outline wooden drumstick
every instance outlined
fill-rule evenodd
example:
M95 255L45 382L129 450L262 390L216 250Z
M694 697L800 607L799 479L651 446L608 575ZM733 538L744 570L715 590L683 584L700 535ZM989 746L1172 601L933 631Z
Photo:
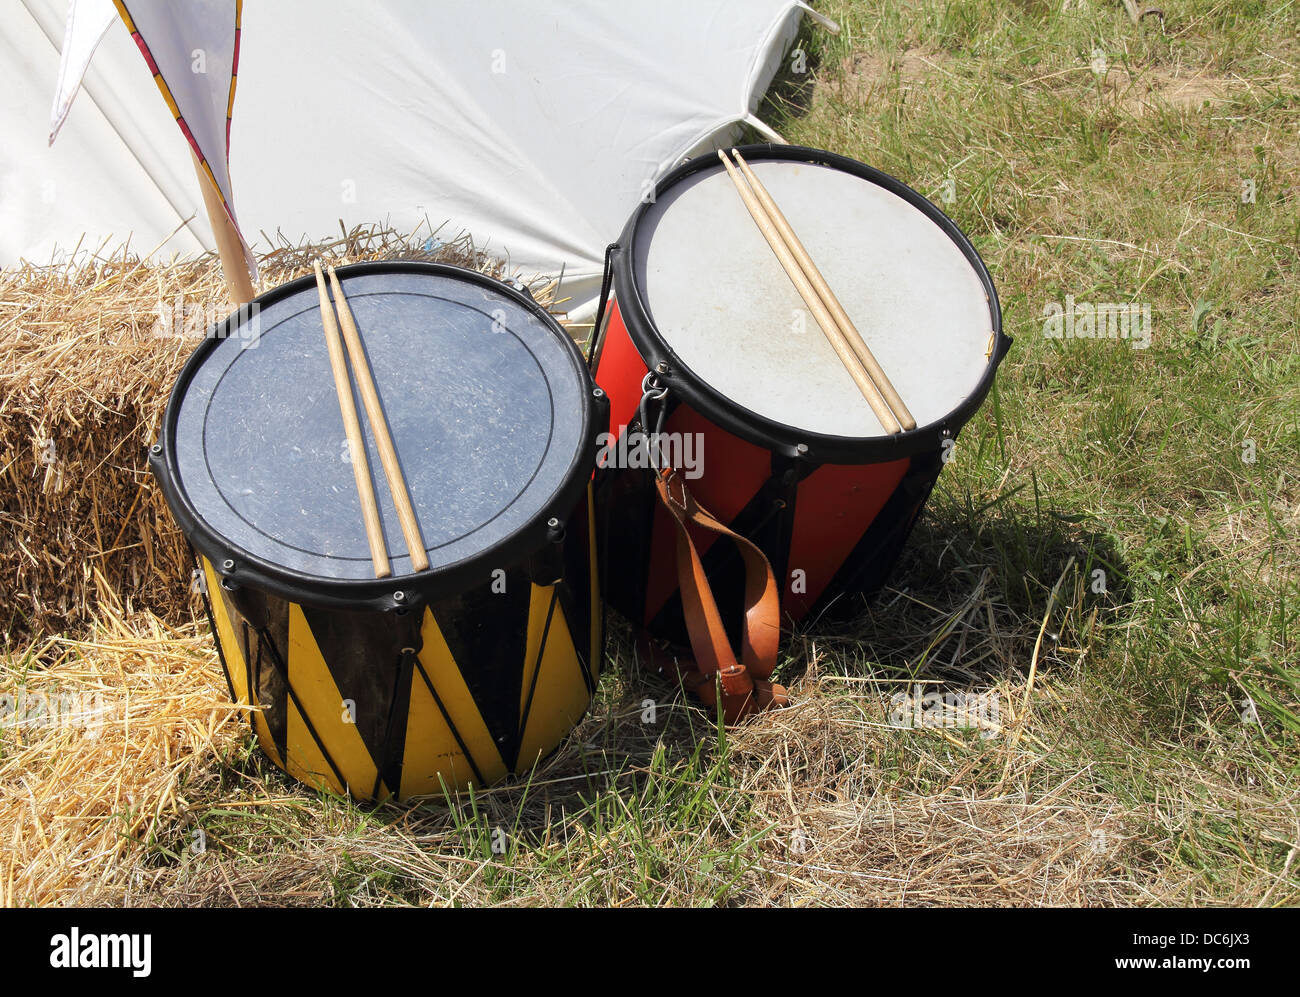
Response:
M897 434L901 427L845 337L841 333L833 318L755 195L720 149L718 155L751 215L798 292L812 313L832 347L888 434Z
M429 567L429 562L415 513L360 336L352 314L333 266L329 266L328 271L344 339L366 412L375 439L414 570L423 571Z
M351 461L376 577L381 578L391 575L391 569L384 541L380 517L370 477L365 444L356 410L338 325L320 264L316 261L315 266L322 321L339 404L347 437Z
M781 234L804 273L830 311L842 333L905 430L916 429L916 422L905 404L803 245L767 190L738 151L734 148L730 151L758 199Z

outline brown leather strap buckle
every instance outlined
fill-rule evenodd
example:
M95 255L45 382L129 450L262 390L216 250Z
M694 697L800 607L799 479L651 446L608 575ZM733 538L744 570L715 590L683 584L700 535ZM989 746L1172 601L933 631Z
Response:
M751 541L728 528L695 501L681 475L671 468L655 475L659 498L675 523L678 580L684 615L694 660L692 669L670 656L671 667L685 686L707 705L716 706L721 701L725 721L732 725L750 714L789 703L785 688L768 680L775 668L779 641L779 594L771 567L764 553ZM744 619L741 630L741 657L737 662L691 532L691 526L729 538L735 543L745 565Z

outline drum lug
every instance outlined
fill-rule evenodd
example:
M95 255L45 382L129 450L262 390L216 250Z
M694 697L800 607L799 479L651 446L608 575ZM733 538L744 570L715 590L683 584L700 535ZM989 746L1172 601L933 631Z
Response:
M553 516L546 523L546 544L528 559L527 570L530 580L540 587L556 584L564 579L563 551L566 534L565 522Z
M528 285L516 278L504 279L503 283L527 297L531 300L535 300Z
M799 463L815 463L809 447L806 443L798 443L793 448L779 447L774 448L774 452L779 452L787 459ZM806 469L799 472L800 477L806 476L809 471Z
M592 394L594 406L593 429L594 433L593 442L593 448L599 462L599 456L606 446L601 439L607 439L610 420L610 399L604 390L599 387L594 387ZM600 469L597 463L597 474Z
M218 564L214 565L220 577L220 587L229 593L237 592L241 587L238 581L233 577L236 572L237 566L234 560L228 558L223 560Z
M383 607L403 617L413 611L419 610L423 603L419 592L410 590L399 589L393 591L390 596L388 605Z

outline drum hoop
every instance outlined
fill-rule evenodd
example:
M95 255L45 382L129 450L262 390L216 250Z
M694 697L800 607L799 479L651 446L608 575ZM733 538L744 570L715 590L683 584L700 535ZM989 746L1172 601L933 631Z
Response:
M945 439L953 438L983 402L993 384L995 373L1013 340L1002 332L1002 316L996 289L981 257L959 227L927 198L894 177L837 153L802 146L759 144L738 147L746 160L783 160L831 167L867 180L896 195L926 215L952 240L976 273L987 296L994 343L987 367L972 393L940 420L894 436L849 437L802 431L767 418L721 394L682 361L658 331L636 277L634 261L638 230L657 199L679 182L701 171L722 170L716 156L700 155L665 174L656 185L654 199L646 199L631 216L611 254L614 295L622 321L647 367L658 372L664 384L708 419L753 444L784 455L824 463L873 463L893 460L941 448Z
M330 579L280 566L241 549L207 524L182 487L175 450L176 426L186 389L210 352L231 333L231 322L247 314L247 305L209 328L176 378L166 407L158 440L148 451L149 466L178 525L190 544L211 563L224 584L257 588L300 604L329 608L408 611L460 593L486 580L491 569L513 567L550 544L547 522L554 517L565 522L581 499L595 465L598 434L608 422L608 400L597 389L578 346L551 314L524 291L475 271L449 264L418 261L375 261L338 266L339 279L383 273L421 273L458 279L482 286L518 303L546 324L561 340L580 382L584 384L581 443L551 500L527 524L491 546L467 558L423 572L381 579ZM316 287L311 274L278 286L254 299L254 304L267 305Z

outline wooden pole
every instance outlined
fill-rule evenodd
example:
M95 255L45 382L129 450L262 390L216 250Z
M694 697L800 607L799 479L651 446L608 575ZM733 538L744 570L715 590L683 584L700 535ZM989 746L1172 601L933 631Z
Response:
M221 195L213 184L201 162L191 149L192 157L208 217L217 247L221 265L231 302L237 307L253 300L255 293L250 277L242 243L236 230L225 210Z
M905 430L916 429L916 423L906 405L834 293L812 260L810 255L769 193L738 151L733 148L731 152L751 187L787 244L802 270L830 311L842 333Z
M333 266L329 266L328 272L351 365L358 384L368 420L378 448L414 570L423 571L430 566L417 520L360 335Z
M887 433L896 435L900 430L900 425L825 306L753 192L720 149L718 155L751 215L798 292L812 313L832 347Z
M352 394L352 389L334 310L320 265L317 260L315 267L321 315L335 385L348 443L350 460L353 470L376 577L381 578L391 575L391 569L383 537L382 526L372 485L364 441Z

